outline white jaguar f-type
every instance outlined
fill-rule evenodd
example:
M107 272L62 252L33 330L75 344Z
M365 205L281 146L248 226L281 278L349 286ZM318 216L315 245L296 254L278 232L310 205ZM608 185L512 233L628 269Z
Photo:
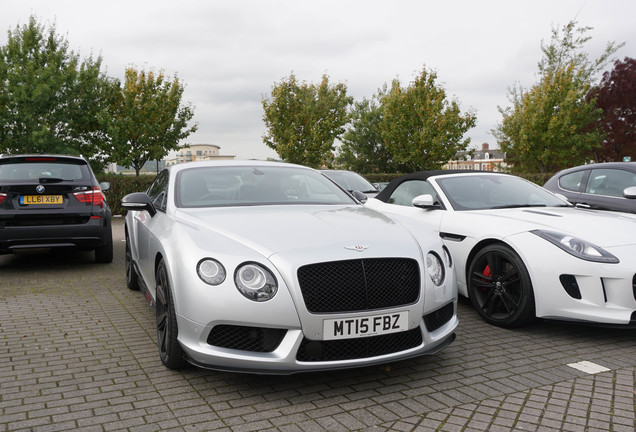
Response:
M482 318L489 323L505 327L521 326L537 317L636 327L636 219L634 215L576 208L541 187L515 176L483 172L430 171L410 174L394 180L376 197L367 201L366 206L394 217L398 215L417 221L438 233L450 251L455 263L459 293L468 297Z
M189 163L171 166L159 173L147 191L124 196L126 248L126 282L130 289L142 289L156 312L156 328L160 358L167 368L179 369L187 362L203 367L221 370L277 374L366 366L437 352L453 342L458 321L456 315L457 287L449 252L437 235L420 224L392 218L365 207L317 170L295 165L263 162L222 161Z

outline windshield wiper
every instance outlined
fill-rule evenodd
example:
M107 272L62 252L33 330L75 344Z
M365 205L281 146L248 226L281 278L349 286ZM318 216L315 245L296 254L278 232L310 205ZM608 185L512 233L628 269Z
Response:
M528 203L524 204L516 204L502 205L491 207L489 208L492 209L499 209L514 208L535 207L547 207L546 204L531 204Z

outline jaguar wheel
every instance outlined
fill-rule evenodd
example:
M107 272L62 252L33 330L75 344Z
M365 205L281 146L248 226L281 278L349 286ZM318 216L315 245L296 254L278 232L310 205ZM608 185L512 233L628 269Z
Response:
M163 364L170 369L178 370L184 367L186 363L183 352L177 338L178 334L178 330L176 318L168 276L165 262L161 260L157 269L156 276L156 318L157 340L160 357Z
M470 264L468 274L468 292L471 302L481 317L488 323L503 327L517 327L530 323L535 317L535 309L533 289L529 274L522 260L510 247L500 244L494 244L485 247L476 254Z

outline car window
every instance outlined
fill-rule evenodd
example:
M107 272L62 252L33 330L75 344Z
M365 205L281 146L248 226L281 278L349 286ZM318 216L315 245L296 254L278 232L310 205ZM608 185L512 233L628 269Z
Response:
M623 192L625 188L632 186L636 186L636 173L618 169L594 169L591 172L586 189L586 192L591 194L618 197L623 197Z
M436 198L435 192L432 186L428 182L420 180L410 180L402 183L397 187L388 199L388 203L405 206L412 206L412 199L420 195L429 194Z
M377 192L375 187L363 177L356 173L347 171L322 171L326 176L330 178L346 190L351 191L356 190L362 192Z
M294 204L354 204L353 199L320 173L309 169L281 166L238 166L224 167L215 166L211 167L197 167L181 170L176 177L176 202L178 207L202 207L225 206L260 205L275 204L279 205Z
M168 186L169 174L168 170L164 170L159 173L149 188L147 193L154 205L156 209L164 211L166 210L167 202L167 192Z
M567 174L559 178L559 185L562 189L570 191L577 192L581 190L581 186L584 175L587 171L583 170Z
M43 179L56 179L68 181L87 180L91 178L86 164L67 163L60 161L47 161L46 160L29 162L18 161L0 165L0 180L5 181L32 181L37 182Z
M436 180L455 210L470 210L495 209L517 207L544 206L562 206L567 204L544 189L526 180L512 176L496 175L466 175L441 178Z

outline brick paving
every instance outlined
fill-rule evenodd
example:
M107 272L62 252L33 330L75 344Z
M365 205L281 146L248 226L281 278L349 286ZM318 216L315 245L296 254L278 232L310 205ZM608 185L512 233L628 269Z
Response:
M115 261L107 265L94 264L92 253L27 254L16 256L0 256L0 432L9 431L275 431L587 431L635 432L636 428L636 331L593 327L554 322L540 322L527 328L512 330L501 329L484 324L466 302L460 302L457 341L437 355L380 366L341 371L283 376L262 376L216 372L191 367L179 372L167 370L160 363L155 342L154 314L139 292L127 290L124 279L123 220L117 219L114 226ZM588 360L609 370L591 375L567 365Z

